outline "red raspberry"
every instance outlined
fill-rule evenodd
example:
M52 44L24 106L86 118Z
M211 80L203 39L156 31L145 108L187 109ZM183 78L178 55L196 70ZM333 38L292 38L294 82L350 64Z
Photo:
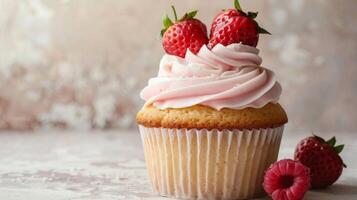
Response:
M336 142L336 138L334 137L327 141L320 137L316 136L312 136L304 139L297 145L294 156L296 160L301 162L306 166L310 168L311 174L311 182L312 188L324 188L332 184L339 178L342 173L343 168L345 166L341 158L338 154L343 150L344 145L339 145L335 146Z
M273 200L301 200L306 192L310 186L310 178L309 169L299 162L289 159L284 159L286 160L281 160L271 165L265 174L264 179L263 186L268 195L272 197Z
M179 56L184 58L187 50L188 49L195 54L200 50L202 46L208 43L207 30L206 26L199 20L194 18L198 11L189 12L191 13L186 13L184 17L179 20L177 18L176 11L174 7L172 7L174 11L175 17L175 22L172 22L171 19L166 16L164 19L164 28L161 33L163 37L162 42L164 50L169 54Z

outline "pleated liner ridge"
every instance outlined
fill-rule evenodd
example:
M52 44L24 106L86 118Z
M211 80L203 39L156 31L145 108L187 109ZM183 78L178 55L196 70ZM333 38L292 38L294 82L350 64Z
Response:
M148 170L148 174L155 192L162 196L190 199L246 199L259 197L263 195L262 183L264 172L271 164L276 161L278 154L283 130L283 126L277 128L267 129L263 129L223 131L213 130L150 128L139 126L144 149L145 157Z

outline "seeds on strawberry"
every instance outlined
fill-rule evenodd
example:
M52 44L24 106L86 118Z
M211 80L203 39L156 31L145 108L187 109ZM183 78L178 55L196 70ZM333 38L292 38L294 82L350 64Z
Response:
M212 23L210 33L210 38L214 36L212 35L217 31L215 30L221 28L221 26L225 24L231 18L236 17L241 15L241 13L237 11L239 10L233 9L230 9L223 11L215 17Z
M258 13L254 12L250 12L246 13L242 10L238 0L235 0L234 3L236 9L230 9L222 12L215 17L211 26L210 37L208 47L212 49L216 45L219 43L225 46L234 43L240 43L251 46L256 47L259 39L259 34L271 34L258 25L258 24L254 19L256 18Z
M226 46L233 43L241 43L245 45L253 46L257 46L259 35L257 31L256 25L254 21L246 17L234 17L228 22L223 26L222 26L214 32L209 42L208 46L212 48L217 44L219 43L225 46Z
M271 165L265 174L264 179L263 186L268 195L272 197L273 200L298 200L302 199L304 195L310 186L310 180L309 169L299 162L288 159L284 159L286 160L281 160Z
M165 51L169 54L179 56L184 58L186 53L187 49L196 54L202 46L208 43L207 33L207 29L205 25L199 20L194 18L198 11L193 11L185 14L182 18L178 20L177 17L176 11L174 6L172 6L175 18L174 22L166 15L163 20L164 28L161 32L163 38L162 43Z
M344 165L345 166L341 158L338 154L342 151L344 146L340 145L336 146L336 138L334 137L327 141L320 137L316 136L311 136L300 141L296 148L294 156L295 160L299 161L306 166L310 168L311 174L311 182L312 188L324 188L332 184L341 176Z

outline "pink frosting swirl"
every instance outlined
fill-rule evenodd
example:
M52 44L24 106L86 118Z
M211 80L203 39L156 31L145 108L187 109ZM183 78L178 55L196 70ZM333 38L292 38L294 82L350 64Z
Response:
M215 109L219 110L223 108L240 109L248 107L259 108L270 102L276 103L279 99L282 90L280 85L277 81L273 72L260 66L262 59L258 56L259 50L253 47L240 44L232 44L226 47L218 44L211 51L204 45L196 56L188 50L184 59L176 56L168 55L164 55L160 64L160 69L157 77L150 79L148 85L141 91L141 97L149 103L161 109L172 108L180 108L187 107L199 104L209 106Z

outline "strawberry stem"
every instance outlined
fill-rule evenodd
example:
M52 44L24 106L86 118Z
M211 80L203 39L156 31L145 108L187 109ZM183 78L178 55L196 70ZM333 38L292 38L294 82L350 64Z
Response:
M237 11L243 15L246 16L251 19L255 22L256 22L257 26L257 32L260 34L267 34L271 35L272 34L265 29L259 26L257 22L255 20L256 16L257 18L258 12L244 12L239 2L239 0L234 0L234 5Z
M163 27L160 33L162 38L164 34L168 28L176 23L191 19L194 19L198 12L197 10L189 11L191 12L185 13L185 14L182 18L178 19L177 13L174 5L171 5L172 11L173 9L174 17L174 21L172 21L166 13L163 17Z
M238 0L234 0L234 4L235 8L239 11L242 11L242 9Z
M172 4L171 6L174 14L175 22L179 21L178 20L177 13L175 8Z
M248 12L247 16L252 19L255 19L257 17L258 13L259 12Z

